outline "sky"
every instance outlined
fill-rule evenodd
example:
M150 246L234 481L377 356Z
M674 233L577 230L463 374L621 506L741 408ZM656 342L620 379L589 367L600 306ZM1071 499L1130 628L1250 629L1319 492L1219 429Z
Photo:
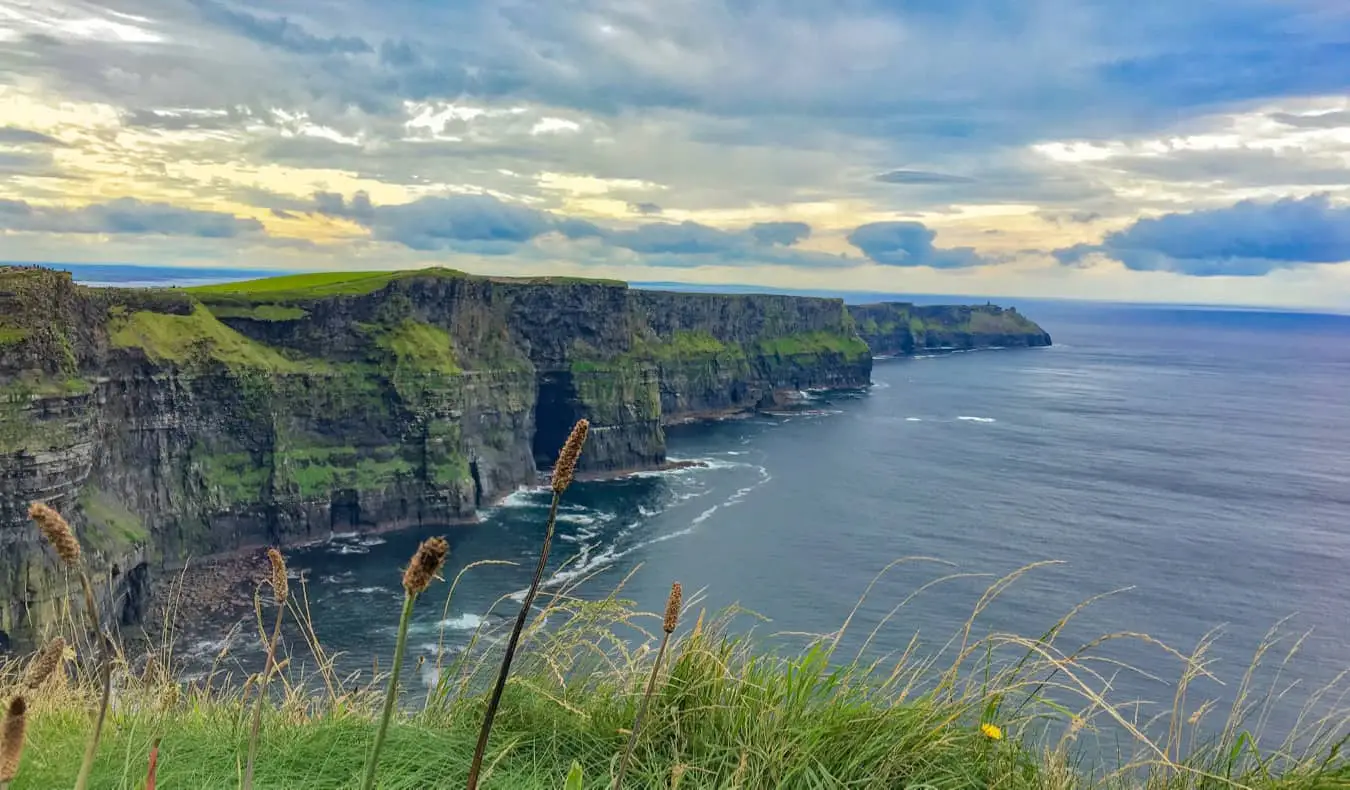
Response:
M788 288L1347 308L1350 304L1350 3L1343 0L142 0L0 0L0 260L302 270L381 269L434 265L498 275L560 274L654 281Z

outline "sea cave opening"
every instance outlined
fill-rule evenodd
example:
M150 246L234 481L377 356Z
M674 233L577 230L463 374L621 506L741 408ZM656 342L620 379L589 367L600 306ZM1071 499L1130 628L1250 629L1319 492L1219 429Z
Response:
M542 469L553 465L575 422L583 416L579 409L575 389L570 371L540 373L537 382L537 395L535 409L535 429L532 445L533 454L536 466Z

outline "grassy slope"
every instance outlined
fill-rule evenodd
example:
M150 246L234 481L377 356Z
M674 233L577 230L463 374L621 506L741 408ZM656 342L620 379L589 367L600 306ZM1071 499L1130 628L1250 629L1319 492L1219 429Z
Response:
M1033 641L998 635L972 640L949 667L908 657L868 667L832 654L826 638L798 652L771 657L726 634L728 620L700 619L672 645L642 731L626 787L665 788L680 774L679 788L902 788L925 784L944 790L1241 790L1343 790L1350 785L1350 766L1335 739L1350 731L1350 711L1334 699L1326 718L1305 721L1306 747L1252 751L1247 731L1254 719L1195 716L1204 704L1180 690L1179 728L1156 744L1125 740L1123 756L1100 766L1085 760L1078 746L1122 723L1097 695L1109 681L1094 678L1090 657L1062 654L1051 635ZM611 599L585 604L565 590L532 622L493 732L486 788L558 788L573 759L584 765L588 787L606 787L634 716L654 650L624 652L604 636L647 626L651 620ZM91 787L106 790L141 787L151 741L160 736L159 788L237 788L242 754L246 753L247 708L236 691L204 695L198 685L169 695L161 682L122 681ZM355 787L373 730L372 715L380 700L379 681L355 687L333 676L309 680L318 697L292 692L266 713L256 788L313 790ZM474 691L494 672L498 657L491 640L479 640L462 659L447 656L446 684L395 726L381 762L379 787L405 789L463 786L484 702ZM29 748L13 790L71 787L88 726L87 709L97 694L88 684L60 679L36 694ZM1167 759L1204 731L1218 736L1183 760ZM0 697L12 692L21 667L0 665ZM1046 719L1077 723L1075 740L1043 729ZM309 659L304 639L292 642L292 661ZM996 740L983 733L981 723L997 723L1005 737ZM347 690L338 697L323 692L326 682ZM1261 703L1251 694L1237 707Z
M140 311L113 317L109 335L113 348L141 348L150 360L158 362L181 363L205 359L221 362L229 366L285 373L312 371L327 367L318 360L298 361L284 356L272 348L248 338L222 323L205 307L199 305L188 315Z
M482 278L456 270L434 267L420 269L387 271L329 272L289 275L193 287L184 290L210 304L306 302L333 296L363 295L376 291L397 280L419 277L465 278L531 284L585 284L627 287L623 281L564 277L528 277L520 278L488 277Z

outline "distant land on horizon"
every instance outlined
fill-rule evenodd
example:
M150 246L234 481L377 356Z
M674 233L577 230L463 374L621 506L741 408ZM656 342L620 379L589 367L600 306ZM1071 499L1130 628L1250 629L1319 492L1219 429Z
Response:
M904 301L922 305L992 303L1007 307L1019 304L1094 304L1156 309L1187 309L1235 312L1253 311L1319 315L1350 315L1350 304L1341 310L1320 307L1302 308L1283 306L1215 304L1167 301L1137 302L1034 296L1013 296L994 294L944 294L808 289L736 284L685 283L674 281L635 281L628 281L631 287L652 290L740 294L760 293L839 298L851 304L885 301ZM26 261L0 261L0 265L39 266L69 271L77 282L88 285L142 287L207 284L306 273L319 270L274 268L202 267L159 266L142 264L94 264Z

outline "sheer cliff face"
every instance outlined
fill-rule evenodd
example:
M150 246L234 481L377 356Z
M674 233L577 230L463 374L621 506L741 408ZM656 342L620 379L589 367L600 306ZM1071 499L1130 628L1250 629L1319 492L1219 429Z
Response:
M999 347L1030 347L1051 345L1051 338L1042 328L1017 312L1015 308L1004 308L992 305L976 306L917 306L910 303L887 302L847 307L860 335L876 355L901 356L928 351Z
M27 639L52 620L71 583L54 563L25 516L29 501L46 500L70 517L87 549L111 618L137 619L151 568L192 555L327 535L330 531L442 522L472 516L477 507L538 478L575 420L586 416L594 425L581 464L590 471L641 468L665 461L664 423L772 405L790 389L865 386L872 358L838 300L639 292L618 283L498 280L442 271L320 278L280 278L238 290L148 291L76 287L65 274L39 269L0 269L0 650L11 638Z

